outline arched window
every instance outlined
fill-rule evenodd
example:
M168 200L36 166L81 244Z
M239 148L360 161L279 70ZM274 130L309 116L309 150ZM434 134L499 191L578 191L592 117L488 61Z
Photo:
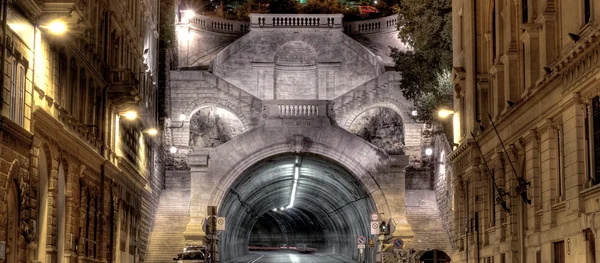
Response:
M48 213L48 163L46 153L42 148L38 160L39 181L38 196L37 198L38 202L38 217L37 221L38 231L38 241L39 239L38 248L37 259L42 262L46 260L46 245L48 225L47 223Z
M66 232L66 195L66 172L63 164L61 163L59 167L58 174L58 188L57 195L58 193L57 204L57 261L55 262L61 263L65 262L64 257L65 253L65 246L66 238L65 240Z

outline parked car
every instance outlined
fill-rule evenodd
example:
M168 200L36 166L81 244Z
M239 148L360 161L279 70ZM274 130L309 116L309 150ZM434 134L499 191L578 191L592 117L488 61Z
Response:
M207 250L206 247L200 246L186 246L183 251L183 253L178 254L178 258L172 258L178 263L206 263L210 262L210 254Z

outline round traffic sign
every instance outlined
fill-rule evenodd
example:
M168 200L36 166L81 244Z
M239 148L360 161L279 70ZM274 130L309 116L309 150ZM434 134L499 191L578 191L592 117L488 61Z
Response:
M378 229L379 227L379 223L377 222L372 222L371 226L373 230L374 229Z
M225 220L223 218L219 218L217 221L217 225L221 225L221 226L225 224Z
M402 248L404 244L402 239L396 239L394 242L394 246L397 250L398 249Z
M366 243L366 238L363 236L359 236L357 239L357 243L360 245L362 245Z
M370 216L371 221L379 221L379 214L377 213L372 213Z

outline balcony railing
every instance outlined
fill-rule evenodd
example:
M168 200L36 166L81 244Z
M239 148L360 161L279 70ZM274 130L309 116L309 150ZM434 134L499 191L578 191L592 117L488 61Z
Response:
M264 104L266 107L266 117L289 118L295 118L318 117L327 116L327 101L323 100L275 100L273 101L265 101Z
M343 15L341 14L250 14L250 28L272 28L274 27L279 28L341 28Z
M141 99L138 86L139 82L136 74L130 69L126 69L122 68L120 69L114 69L110 70L109 75L109 79L110 87L108 90L108 94L109 98L115 105L119 106L132 105L137 104Z
M397 21L397 15L393 15L376 19L358 21L348 22L344 22L343 26L344 28L344 32L350 35L364 34L382 32L389 32L398 30Z
M215 32L243 35L249 32L249 22L229 20L204 16L200 15L197 15L189 21L191 26L195 28Z

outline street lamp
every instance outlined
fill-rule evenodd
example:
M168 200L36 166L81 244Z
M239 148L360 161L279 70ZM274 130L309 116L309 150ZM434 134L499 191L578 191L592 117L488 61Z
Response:
M438 116L441 118L447 118L449 116L454 114L454 111L452 110L442 109L438 111Z
M67 26L66 26L65 22L59 20L55 20L49 23L46 27L49 31L49 32L53 34L60 35L64 34L67 30Z

